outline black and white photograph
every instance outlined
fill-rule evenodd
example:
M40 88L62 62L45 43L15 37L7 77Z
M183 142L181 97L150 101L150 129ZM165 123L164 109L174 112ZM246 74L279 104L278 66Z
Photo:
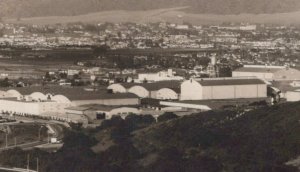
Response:
M0 0L0 172L300 172L300 0Z

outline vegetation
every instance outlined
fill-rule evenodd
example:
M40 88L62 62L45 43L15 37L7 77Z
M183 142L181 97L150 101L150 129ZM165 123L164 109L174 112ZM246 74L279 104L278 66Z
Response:
M4 78L3 80L0 80L0 87L9 87L13 84L11 84L8 78Z
M25 155L29 154L32 159L31 168L35 168L34 159L39 157L41 171L134 171L143 171L147 172L158 171L191 172L206 171L210 172L225 171L234 172L243 171L247 172L258 171L269 171L273 172L282 171L298 171L295 167L285 165L286 162L295 158L300 154L300 130L299 119L300 103L291 103L262 108L248 112L241 116L235 111L212 111L174 119L158 123L150 116L130 115L124 120L119 117L114 117L110 120L104 121L102 126L93 130L84 130L79 127L72 131L68 131L64 140L64 146L56 153L47 153L37 150L27 152L17 149L3 152L0 156L0 164L6 166L23 167L27 164ZM95 153L92 148L96 145L105 145L108 141L114 143ZM163 116L175 116L170 113Z
M167 112L157 118L157 121L160 122L164 122L169 120L178 118L179 117L175 114L171 112Z

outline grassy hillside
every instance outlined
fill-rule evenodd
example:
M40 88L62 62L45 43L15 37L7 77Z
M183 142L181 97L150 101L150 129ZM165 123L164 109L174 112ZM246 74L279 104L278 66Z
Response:
M30 153L33 163L35 158L39 156L41 171L79 171L88 171L95 172L99 171L152 172L216 172L220 171L235 172L292 172L297 171L297 167L287 166L285 163L296 158L300 155L300 102L284 104L271 107L267 107L246 113L241 116L241 111L211 111L173 119L167 121L163 120L157 124L152 116L138 116L132 115L125 119L115 118L105 121L101 127L94 130L81 130L76 127L76 131L68 132L64 140L65 144L61 150L53 154L37 151L23 152L17 149L0 153L0 165L7 165L21 167L26 165L26 160L20 159ZM35 163L30 165L35 168Z
M121 0L123 1L115 0L21 0L2 0L0 3L0 11L3 16L14 17L20 16L23 17L51 16L56 15L60 16L85 14L95 12L113 10L148 10L164 8L169 8L181 6L191 6L187 11L194 13L224 14L254 13L269 13L288 12L295 11L300 9L300 2L297 0L225 0L170 0Z
M225 171L288 171L293 170L283 164L291 159L296 158L300 153L300 122L300 103L294 103L266 108L250 112L239 118L231 120L235 112L209 112L185 117L165 123L153 126L137 132L133 138L135 145L140 151L147 155L154 152L160 152L171 147L181 152L183 157L187 157L186 161L193 161L196 159L204 159L209 158L215 160Z

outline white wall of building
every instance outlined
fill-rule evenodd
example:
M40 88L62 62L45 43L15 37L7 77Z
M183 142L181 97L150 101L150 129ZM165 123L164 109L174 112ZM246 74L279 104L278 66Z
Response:
M36 102L28 102L18 101L4 100L0 100L0 111L3 112L13 113L22 114L39 115L40 113L40 108L38 103Z
M179 99L179 95L173 90L168 88L164 88L159 90L156 92L156 99L167 100L175 100Z
M203 94L202 92L203 96L202 98L203 100L216 99L230 99L234 98L235 94L234 91L235 93L234 87L230 86L203 86L202 88Z
M107 89L112 90L114 94L115 93L126 93L127 92L126 88L125 88L120 84L114 84L110 85Z
M231 99L250 98L263 98L267 97L267 86L264 84L242 85L229 85L207 86L201 86L201 84L196 81L191 79L192 80L186 81L181 85L181 91L180 100L201 100L222 99Z
M181 91L180 100L201 100L203 96L202 86L196 81L192 79L191 79L182 83L181 87Z
M0 89L0 98L3 98L8 97L8 93L5 91L1 91Z
M55 102L32 102L16 101L8 100L2 99L4 100L0 100L0 105L1 103L0 110L2 112L7 112L12 114L17 113L15 114L23 115L25 114L30 115L43 116L43 115L52 113L54 115L64 114L65 112L65 108L70 107L70 104L63 104Z
M141 98L148 98L150 96L150 92L148 90L141 86L135 86L131 87L128 91L130 93L132 93L136 95Z
M260 98L267 97L267 89L266 85L230 85L228 86L207 86L203 87L203 100L216 99L232 99L251 98Z
M10 97L18 97L22 96L18 91L14 90L8 90L7 92L7 96Z

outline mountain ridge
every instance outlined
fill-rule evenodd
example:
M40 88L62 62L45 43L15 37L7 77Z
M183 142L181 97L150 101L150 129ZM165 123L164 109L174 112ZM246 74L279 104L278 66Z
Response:
M135 0L125 0L121 1L117 0L48 0L2 0L0 3L0 16L5 17L32 17L57 16L69 16L80 15L89 13L116 10L149 10L167 8L172 8L182 6L189 6L190 8L184 10L184 12L202 14L233 14L248 13L253 14L276 13L291 12L300 10L300 0L251 0L253 1L245 0L212 0L208 1L204 0L171 0L167 1L163 0L145 0L141 1Z

